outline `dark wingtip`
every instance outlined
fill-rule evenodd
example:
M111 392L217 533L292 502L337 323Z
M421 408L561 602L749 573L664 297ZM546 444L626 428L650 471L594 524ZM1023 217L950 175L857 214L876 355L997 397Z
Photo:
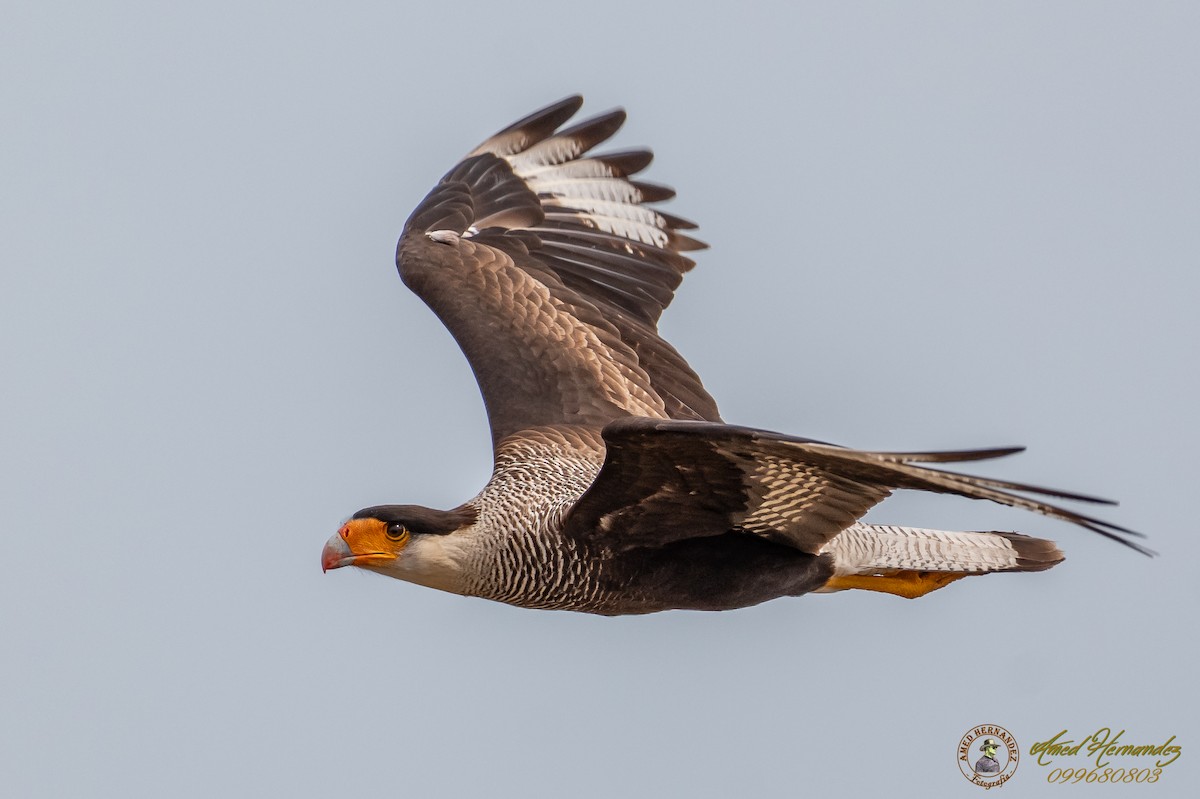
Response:
M572 117L582 105L583 97L577 94L569 96L529 114L492 135L468 155L473 156L488 152L504 155L521 151L553 134L555 130Z
M1000 458L1026 451L1026 446L1002 446L981 449L963 450L947 450L912 452L897 452L877 453L891 460L916 463L952 463Z
M638 173L645 169L653 161L653 154L651 150L646 148L632 150L607 153L593 157L609 166L616 176L625 177Z
M627 118L627 112L621 108L616 108L592 117L588 118L568 128L559 131L554 135L559 138L575 140L582 144L582 151L586 152L611 138L624 124Z
M574 94L542 108L518 120L497 133L496 136L530 127L549 134L573 116L581 107L583 103L582 95Z
M1134 541L1129 540L1126 536L1130 536L1143 539L1147 538L1146 534L1112 523L1089 517L1079 516L1075 523L1149 557L1155 557L1159 553Z
M585 98L580 94L572 94L529 115L522 120L512 125L514 129L522 124L537 120L557 119L554 128L560 125L575 114L582 106Z
M646 203L668 201L676 196L676 191L670 187L655 183L643 181L634 180L629 182L641 193L641 202Z

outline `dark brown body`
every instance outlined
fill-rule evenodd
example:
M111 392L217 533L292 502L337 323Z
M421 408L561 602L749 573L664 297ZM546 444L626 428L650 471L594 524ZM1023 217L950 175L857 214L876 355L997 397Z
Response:
M789 547L737 533L728 533L718 536L677 541L660 548L631 550L618 556L611 565L615 573L622 576L625 587L611 607L595 611L611 615L655 612L668 609L725 610L746 607L784 596L798 596L822 588L833 574L833 566L829 556L808 554Z

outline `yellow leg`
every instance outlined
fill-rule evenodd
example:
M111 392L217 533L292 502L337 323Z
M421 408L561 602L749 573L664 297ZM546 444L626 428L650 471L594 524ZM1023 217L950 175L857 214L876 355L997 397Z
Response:
M832 591L851 589L862 589L887 593L907 598L916 598L943 587L969 574L964 572L938 572L903 570L883 575L853 575L835 576L826 583L823 590Z

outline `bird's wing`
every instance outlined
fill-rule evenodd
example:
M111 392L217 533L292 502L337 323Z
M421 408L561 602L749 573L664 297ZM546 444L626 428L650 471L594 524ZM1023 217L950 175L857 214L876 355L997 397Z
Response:
M591 156L589 150L611 137L625 120L620 109L559 130L583 102L574 96L530 115L488 139L448 173L410 216L397 247L397 265L403 281L439 316L461 346L476 375L487 408L494 441L528 427L555 424L578 424L598 428L621 415L719 421L717 406L683 358L657 334L657 320L693 261L681 253L705 246L679 231L695 226L646 204L673 197L672 190L631 179L653 158L647 149Z
M1149 551L1125 537L1139 533L1022 494L1110 504L1107 500L1000 480L958 474L918 465L987 459L1021 451L1013 448L953 452L901 453L868 452L741 427L713 423L631 418L613 422L602 431L607 453L598 478L567 515L563 532L570 537L591 539L617 549L663 545L673 540L734 532L757 535L813 554L895 489L915 489L989 500L1072 522L1145 553Z

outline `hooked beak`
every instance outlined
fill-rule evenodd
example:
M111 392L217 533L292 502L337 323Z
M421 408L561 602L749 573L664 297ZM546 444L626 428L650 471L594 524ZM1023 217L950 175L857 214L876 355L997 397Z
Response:
M389 536L387 524L373 517L349 520L326 544L322 553L322 566L324 571L351 565L367 568L382 568L389 562L395 560L410 538L407 531L395 536Z
M352 551L340 535L336 534L329 538L323 549L321 560L323 572L353 564L355 557Z

